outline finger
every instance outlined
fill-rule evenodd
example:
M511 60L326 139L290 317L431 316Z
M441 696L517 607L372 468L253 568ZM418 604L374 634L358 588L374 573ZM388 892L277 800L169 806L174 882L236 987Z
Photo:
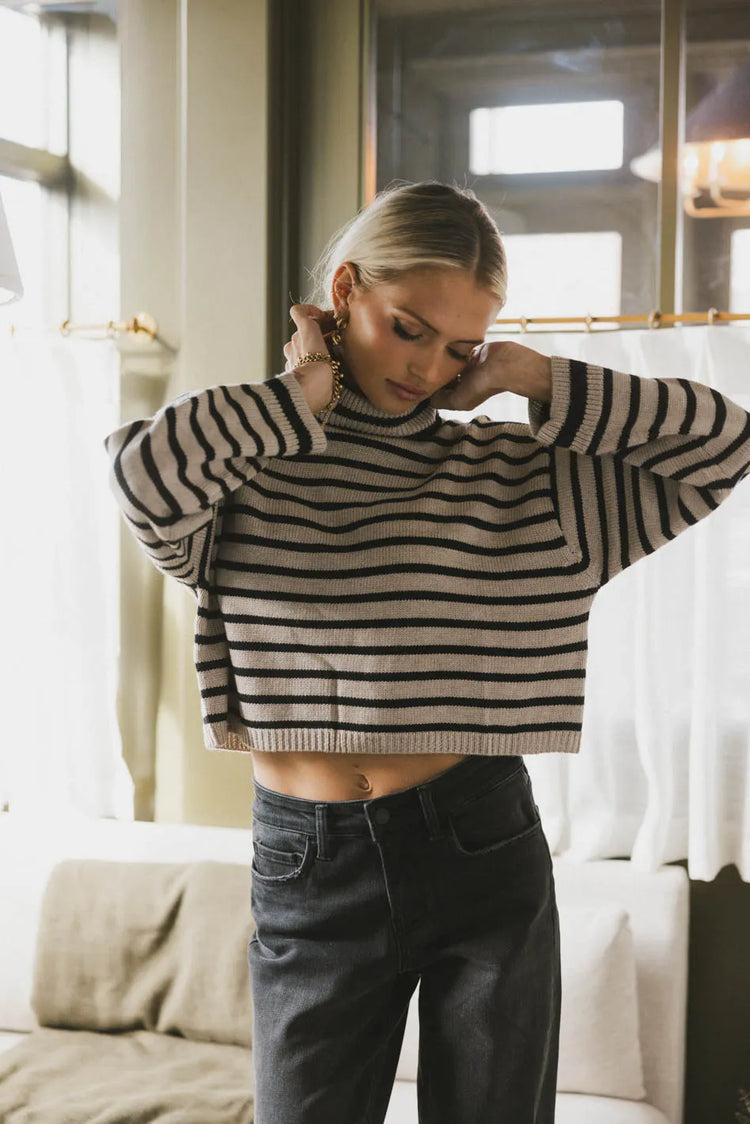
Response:
M489 346L488 341L483 344L478 346L472 356L472 360L471 361L473 365L478 365L485 362L487 358Z
M313 305L294 305L290 310L291 317L298 326L298 331L294 336L300 340L299 346L303 352L322 352L326 346L318 320L322 315L322 311Z
M290 314L295 323L306 317L315 320L323 320L326 314L316 306L309 304L298 304L291 306Z

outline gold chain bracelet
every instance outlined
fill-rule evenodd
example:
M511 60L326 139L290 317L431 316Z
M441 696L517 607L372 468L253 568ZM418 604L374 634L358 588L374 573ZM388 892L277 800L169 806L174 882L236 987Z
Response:
M332 411L339 400L343 383L343 377L340 362L327 353L312 352L305 355L294 365L299 367L306 363L324 361L330 364L333 374L333 392L332 397L319 416L321 427L326 424ZM331 342L336 345L341 342L340 332L336 331L331 338Z

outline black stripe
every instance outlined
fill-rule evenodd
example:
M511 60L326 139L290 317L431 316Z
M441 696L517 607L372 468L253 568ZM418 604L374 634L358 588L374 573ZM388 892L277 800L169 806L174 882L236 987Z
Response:
M587 366L582 360L569 360L570 376L569 382L570 390L570 398L567 414L556 440L563 446L570 446L573 442L584 419L587 401Z
M287 419L291 424L297 438L297 448L300 453L308 453L312 449L313 441L313 436L307 429L299 415L290 391L278 378L272 378L266 381L263 385L269 388L276 398ZM280 444L284 444L281 433L279 433ZM284 452L288 451L284 445Z

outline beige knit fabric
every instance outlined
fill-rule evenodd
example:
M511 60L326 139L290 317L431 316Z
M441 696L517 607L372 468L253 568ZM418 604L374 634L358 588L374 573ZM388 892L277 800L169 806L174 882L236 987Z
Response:
M578 751L582 725L589 611L599 587L712 512L750 471L750 413L711 387L682 378L644 378L554 356L551 404L529 401L529 425L475 417L466 422L445 419L426 401L394 417L346 384L324 430L310 409L293 371L257 384L219 385L181 395L151 418L125 423L106 438L112 490L130 529L157 569L189 587L197 601L194 651L207 749L379 753L454 753L498 755Z

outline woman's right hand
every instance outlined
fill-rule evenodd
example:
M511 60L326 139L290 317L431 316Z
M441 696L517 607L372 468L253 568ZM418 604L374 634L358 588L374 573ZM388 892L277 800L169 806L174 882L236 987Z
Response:
M295 363L306 354L313 352L329 354L329 349L324 338L324 331L329 334L336 329L334 311L324 311L311 304L296 304L291 307L290 314L298 329L283 349L287 360L286 370L294 372L312 412L316 414L321 413L330 401L333 394L333 369L327 361L312 361L297 368Z

